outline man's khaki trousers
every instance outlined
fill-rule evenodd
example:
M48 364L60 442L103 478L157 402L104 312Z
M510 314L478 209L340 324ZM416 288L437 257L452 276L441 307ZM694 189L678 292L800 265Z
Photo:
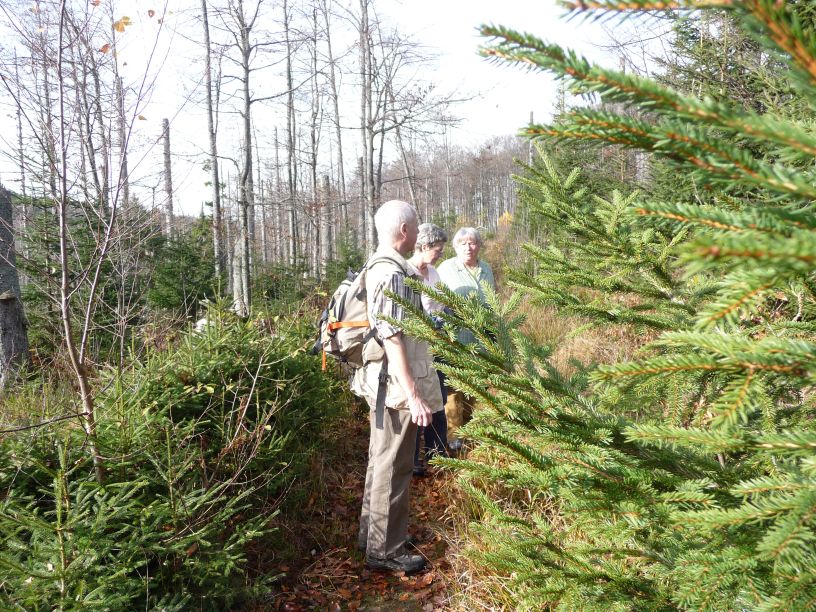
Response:
M413 466L413 458L417 427L411 420L410 412L385 408L384 429L376 429L375 411L372 407L370 411L370 434L369 456L358 539L359 547L366 546L367 556L384 559L405 555L404 543L406 538L409 513L409 492Z

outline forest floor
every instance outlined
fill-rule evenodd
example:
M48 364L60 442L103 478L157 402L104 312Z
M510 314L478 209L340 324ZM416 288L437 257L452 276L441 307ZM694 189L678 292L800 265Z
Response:
M280 610L292 612L306 610L398 610L427 612L452 609L451 598L456 589L452 566L449 560L451 536L453 532L450 508L452 475L430 466L425 477L413 478L411 488L411 515L408 532L418 538L418 551L428 559L426 569L412 576L368 570L364 562L364 554L357 549L357 533L366 466L368 442L368 421L361 409L342 422L338 430L326 436L326 448L314 466L315 482L322 482L322 490L314 490L299 512L290 512L277 523L279 534L295 551L288 558L268 559L261 563L266 572L282 575L264 606L256 610Z

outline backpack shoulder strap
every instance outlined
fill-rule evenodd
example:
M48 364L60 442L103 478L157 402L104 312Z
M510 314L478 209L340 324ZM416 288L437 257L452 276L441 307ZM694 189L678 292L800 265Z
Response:
M365 265L364 269L372 269L375 265L386 262L390 262L402 273L407 276L407 271L399 261L391 257L384 255L379 256L373 256Z

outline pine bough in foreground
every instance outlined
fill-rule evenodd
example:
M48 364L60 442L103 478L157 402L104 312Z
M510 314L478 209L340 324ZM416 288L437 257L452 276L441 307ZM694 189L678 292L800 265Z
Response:
M607 609L816 610L816 436L813 395L816 372L816 216L814 212L816 139L809 124L737 110L722 102L685 96L638 77L602 69L558 47L500 27L484 27L494 42L483 50L484 55L568 78L574 92L597 95L619 108L639 110L644 120L586 107L570 112L553 125L532 125L525 132L532 138L612 144L646 151L667 160L705 190L702 201L653 201L640 195L600 197L575 187L576 173L563 177L547 160L526 169L520 183L522 198L546 221L550 234L548 248L528 247L539 274L515 274L514 285L540 302L603 326L617 325L658 338L642 350L643 359L563 376L548 361L548 348L534 346L520 330L518 296L487 311L440 288L434 296L453 306L446 330L436 330L420 315L409 324L410 332L432 340L454 384L479 397L481 409L466 430L477 446L466 461L452 461L477 508L468 552L500 585L493 594L515 608ZM600 15L615 9L640 10L718 6L731 11L771 54L785 59L798 96L816 99L816 34L804 3L760 2L576 2ZM484 344L481 352L459 346L451 330L466 320Z

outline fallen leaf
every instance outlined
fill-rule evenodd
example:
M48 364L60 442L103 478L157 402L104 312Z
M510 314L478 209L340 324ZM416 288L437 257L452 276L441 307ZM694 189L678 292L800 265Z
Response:
M145 121L143 120L147 120L145 119L147 118L142 115L138 115L138 120Z
M147 11L150 18L154 17L155 13L155 11L151 9Z
M102 0L91 0L91 5L95 7L99 6L101 1Z
M99 51L106 54L107 53L110 51L111 46L109 43L105 43L99 50Z
M419 582L423 585L426 586L430 585L433 581L434 580L434 576L433 572L429 572L423 576L422 577Z

